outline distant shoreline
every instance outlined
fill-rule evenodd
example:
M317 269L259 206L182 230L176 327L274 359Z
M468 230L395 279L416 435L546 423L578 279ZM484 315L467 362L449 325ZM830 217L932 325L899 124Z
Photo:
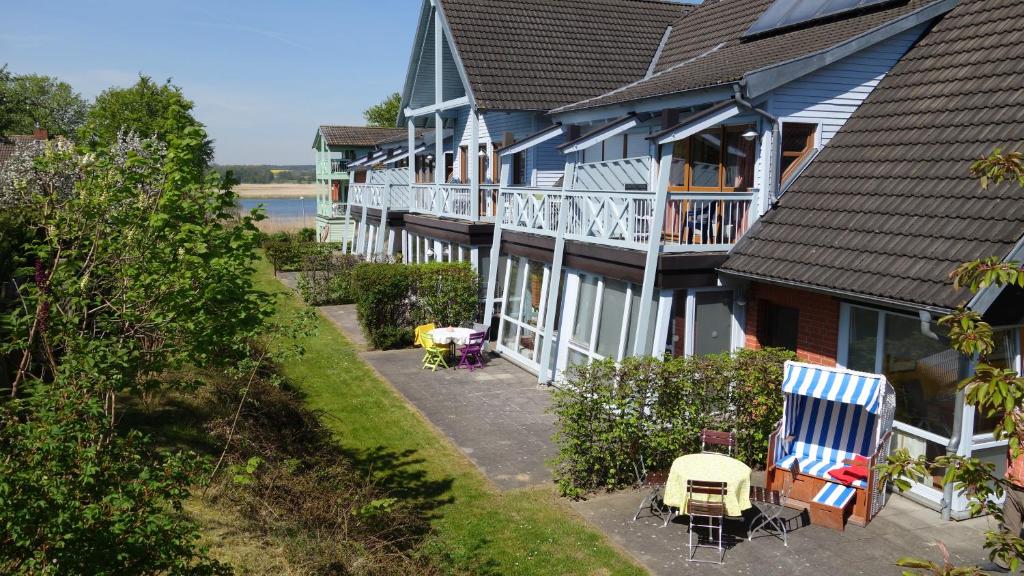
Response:
M315 197L318 189L318 184L240 184L233 189L240 198L286 198Z

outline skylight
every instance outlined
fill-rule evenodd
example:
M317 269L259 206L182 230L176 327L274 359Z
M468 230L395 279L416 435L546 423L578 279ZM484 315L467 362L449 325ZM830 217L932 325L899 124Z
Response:
M745 33L744 37L754 36L808 22L841 14L855 10L890 2L894 0L776 0Z

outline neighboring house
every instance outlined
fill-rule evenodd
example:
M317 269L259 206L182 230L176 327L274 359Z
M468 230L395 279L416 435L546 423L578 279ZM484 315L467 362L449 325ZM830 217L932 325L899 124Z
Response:
M37 141L46 141L49 137L47 129L36 128L33 134L29 135L20 135L0 136L0 167L2 167L14 154L17 147L22 144Z
M318 184L316 225L317 237L320 241L349 242L354 238L355 228L352 222L345 219L349 200L349 173L348 164L359 156L366 154L383 142L404 136L404 130L392 128L324 125L319 127L312 146L315 152L316 179Z
M992 441L992 423L966 404L956 384L972 370L968 360L949 348L947 331L935 321L965 302L995 326L996 352L991 360L1003 367L1020 371L1024 299L1020 290L972 294L953 290L949 275L960 262L993 256L1013 260L1024 260L1024 191L1014 182L982 188L970 174L971 163L995 150L1024 152L1024 2L1005 0L964 0L940 21L897 64L777 203L740 241L719 269L746 302L746 342L749 347L786 346L808 361L886 375L897 391L895 446L932 457L951 452L975 456L1004 467L1006 443ZM936 479L914 486L910 495L938 508L945 502L954 514L965 514L966 502Z
M498 206L498 184L502 176L498 149L552 124L546 113L553 108L599 94L646 72L670 23L691 9L688 5L647 0L589 0L578 2L471 0L424 0L402 96L402 122L408 133L405 146L366 160L361 166L375 165L364 185L356 185L367 204L365 242L357 242L357 250L367 255L401 253L406 261L468 261L486 276ZM552 186L562 179L565 158L556 149L556 140L517 156L509 167L510 181L525 185ZM385 184L396 194L380 195Z
M558 125L499 151L508 166L516 165L515 157L561 137L565 168L557 185L503 181L501 188L501 214L492 261L502 258L489 275L490 291L501 310L496 349L549 381L570 365L595 359L648 354L703 354L729 351L743 346L745 321L741 295L720 281L716 271L731 249L821 148L825 146L890 69L932 23L955 5L953 0L881 2L808 20L787 21L786 0L721 0L704 3L671 22L653 59L630 82L604 93L553 109L549 115Z

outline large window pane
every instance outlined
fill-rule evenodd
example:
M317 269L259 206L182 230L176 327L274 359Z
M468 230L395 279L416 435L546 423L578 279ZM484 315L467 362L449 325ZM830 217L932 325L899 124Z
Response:
M540 262L530 261L528 267L523 305L523 316L522 321L535 327L539 321L539 311L543 296L544 264Z
M693 355L705 355L731 351L732 309L732 292L714 292L699 292L695 294L694 332Z
M1017 371L1017 330L994 330L993 336L994 349L987 359L988 364L997 368ZM991 433L1000 419L996 417L988 417L979 410L975 414L974 429L975 434Z
M669 182L670 186L679 187L686 187L685 177L686 169L685 171L687 140L678 141L673 144L673 156L670 168L670 178Z
M719 188L719 171L721 155L721 131L718 127L701 133L692 137L691 152L691 187Z
M577 301L576 313L572 336L572 341L586 347L590 344L597 290L597 278L591 275L586 275L581 278L579 293Z
M519 258L513 257L511 261L511 267L509 271L509 277L506 291L507 297L506 316L513 318L518 318L522 303L521 298L522 274L520 273L521 261Z
M516 349L516 344L517 326L511 322L504 320L502 324L503 331L502 338L502 344L507 348L514 350Z
M737 190L748 190L753 183L755 152L754 140L746 140L742 135L749 130L753 130L753 125L729 127L726 131L725 176L723 185L728 188L733 188Z
M923 325L919 319L895 314L886 314L882 370L896 390L896 419L902 422L945 437L952 435L957 383L962 372L960 355L949 347L949 341L935 324Z
M879 315L878 311L855 307L850 307L850 329L848 355L846 364L849 369L873 373L877 370L876 359L878 323Z
M630 355L634 354L636 339L636 328L638 324L642 287L634 284L631 296L630 318L628 327L625 354ZM661 355L662 350L654 350L651 348L656 327L658 304L658 296L657 289L653 295L650 308L648 314L648 327L645 333L645 342L647 354Z
M596 347L597 354L609 358L617 358L621 334L622 325L626 302L626 283L616 280L609 279L605 280L598 332L598 341Z

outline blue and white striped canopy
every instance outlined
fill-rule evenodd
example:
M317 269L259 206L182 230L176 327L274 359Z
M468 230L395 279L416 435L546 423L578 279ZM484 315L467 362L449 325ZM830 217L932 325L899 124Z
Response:
M856 372L838 368L831 368L803 363L786 361L782 392L792 394L863 406L869 413L878 414L881 407L882 396L886 385L885 375Z

